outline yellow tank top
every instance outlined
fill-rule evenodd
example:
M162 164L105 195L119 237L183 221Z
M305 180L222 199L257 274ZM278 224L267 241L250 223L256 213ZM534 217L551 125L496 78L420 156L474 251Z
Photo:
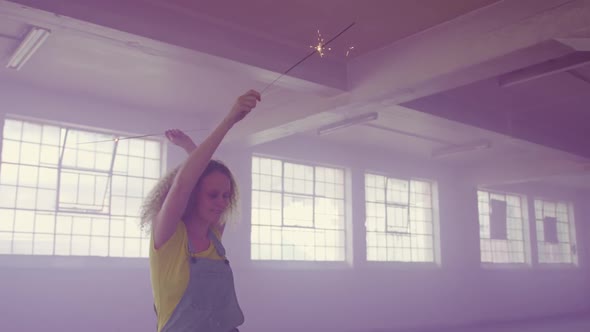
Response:
M158 314L158 332L162 329L172 314L175 308L180 301L188 285L190 270L188 259L189 254L188 249L188 240L186 228L184 222L179 222L175 232L169 240L161 247L157 251L154 247L153 232L151 238L149 259L150 265L151 281L155 307ZM219 256L212 242L209 248L196 254L192 254L193 257L213 259L225 259ZM217 230L213 230L214 234L220 239L220 234Z

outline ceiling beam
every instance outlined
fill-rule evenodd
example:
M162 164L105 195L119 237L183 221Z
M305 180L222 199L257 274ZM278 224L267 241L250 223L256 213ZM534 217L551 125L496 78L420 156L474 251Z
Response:
M90 33L94 33L102 27L141 37L226 59L264 70L265 75L258 75L261 81L269 83L295 63L309 53L309 49L302 49L235 26L228 22L213 19L197 12L170 5L165 2L150 0L101 1L87 0L13 0L0 2L0 10L12 12L27 20L37 19L45 12L61 23L73 24L67 20L77 20L76 25ZM313 57L305 61L305 66L300 66L288 75L300 81L306 81L322 86L342 91L347 89L347 73L345 63ZM277 85L288 83L288 76ZM254 49L264 50L264 52L253 52Z
M386 110L392 106L482 80L492 78L520 68L524 63L518 62L500 66L494 61L518 52L550 41L567 48L553 40L590 28L590 0L505 0L445 23L376 51L356 57L348 66L350 93L299 108L287 104L284 110L276 110L285 116L281 122L267 122L262 129L251 135L249 141L258 144L322 126L361 113Z
M418 35L354 60L350 66L350 82L354 99L388 101L392 103L401 103L479 80L499 75L498 68L490 68L465 78L459 82L438 82L437 86L429 86L428 82L481 64L558 37L564 37L590 27L590 0L513 0L500 2L486 8L458 18Z
M496 59L547 41L567 37L581 30L590 28L590 0L505 0L460 17L381 49L353 59L348 69L341 64L312 59L291 74L305 81L327 86L343 91L350 87L351 91L328 98L303 98L268 112L265 116L256 118L257 123L234 130L236 137L252 146L323 126L362 113L393 109L398 104L512 71L518 68L500 67L487 64ZM153 1L141 0L116 1L64 0L47 1L25 0L12 0L53 14L63 22L67 22L66 16L98 26L102 26L192 50L238 61L243 60L253 68L262 68L271 74L281 73L299 58L293 48L209 19L194 13L184 18ZM274 49L263 54L252 54L251 48L257 45L275 45ZM34 10L19 7L22 16ZM272 81L274 75L268 75L267 80Z

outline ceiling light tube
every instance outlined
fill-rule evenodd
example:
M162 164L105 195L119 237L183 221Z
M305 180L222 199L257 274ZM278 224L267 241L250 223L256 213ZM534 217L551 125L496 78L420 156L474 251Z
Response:
M436 149L433 149L432 154L431 153L432 158L438 158L454 154L490 148L492 143L488 140L479 140L461 145L456 145L444 147Z
M562 72L575 69L590 64L590 52L575 52L559 58L553 59L521 69L502 75L498 79L500 87L507 87L521 83Z
M46 29L37 27L31 27L31 28L11 57L6 67L10 69L20 70L22 66L26 63L35 52L43 43L46 40L50 33L50 31Z
M317 134L321 136L322 135L328 134L341 129L375 120L379 117L377 112L373 112L349 118L332 124L330 124L322 127L318 129Z

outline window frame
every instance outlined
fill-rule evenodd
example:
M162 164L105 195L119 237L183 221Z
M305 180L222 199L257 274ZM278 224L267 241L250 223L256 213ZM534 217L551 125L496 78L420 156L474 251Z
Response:
M310 162L261 153L252 153L249 157L251 167L249 176L251 185L250 190L250 204L249 209L250 217L248 245L249 253L247 260L253 265L271 268L316 269L338 269L351 266L353 252L350 237L351 230L350 219L350 214L346 207L349 202L349 170L341 166ZM284 210L285 195L300 195L297 193L289 193L285 191L285 164L293 164L297 166L311 167L313 172L312 183L312 194L308 194L312 201L312 205L313 227L303 227L314 231L314 238L316 235L315 230L342 232L343 245L342 260L300 259L273 259L271 254L271 258L253 258L253 245L258 244L253 242L253 231L254 227L266 226L282 230L284 228L302 228L290 225L284 223ZM318 196L317 191L317 168L330 168L342 171L342 229L325 229L317 228L316 224L318 211L315 201L319 198L327 198L324 196ZM254 224L254 210L259 209L254 203L254 191L280 194L281 212L280 210L281 218L280 225L270 225ZM255 173L253 166L255 158L264 159L268 159L281 163L281 175L280 177L281 187L280 191L273 190L271 185L271 192L264 189L255 189L254 176L264 175L273 177L275 174L262 174L259 172ZM333 197L326 197L332 199L339 199ZM313 248L318 248L315 244Z
M441 257L440 234L440 215L438 185L437 180L420 177L408 176L397 176L391 173L376 171L367 169L362 172L363 180L362 182L364 195L363 200L363 210L364 214L363 218L364 222L362 227L364 240L363 260L364 264L371 266L384 266L396 268L399 267L404 268L410 266L413 268L439 268L442 264ZM407 191L408 198L407 207L408 218L407 223L409 229L412 222L410 219L411 208L411 204L410 200L412 195L411 188L411 182L415 181L427 183L430 188L430 195L431 227L432 231L429 235L432 239L431 248L415 248L424 250L431 249L432 261L398 260L369 260L368 255L369 246L367 240L369 231L366 224L368 216L367 211L367 204L372 203L376 204L376 201L368 202L367 187L367 175L379 176L385 178L386 183L384 188L385 226L387 229L388 224L387 201L387 185L390 180L404 181L408 182ZM386 230L384 234L397 234L401 232L389 232ZM412 236L411 230L404 234ZM390 247L385 246L386 250Z
M578 268L579 264L578 245L577 240L576 229L575 206L574 202L570 200L555 198L550 198L538 195L532 197L533 202L532 206L535 224L536 239L535 246L537 257L536 262L537 266L543 268L550 268L554 267L561 268ZM537 201L541 201L543 203L555 203L553 204L563 203L566 205L568 218L567 226L570 240L570 255L572 262L549 262L541 261L541 250L539 237L540 233L539 231L538 222L543 222L543 220L538 218L536 205ZM572 253L572 244L575 248L576 253Z
M485 268L504 269L510 269L531 268L533 264L532 256L533 246L531 239L531 228L529 210L529 201L527 195L516 192L510 192L500 191L481 187L476 189L476 197L478 217L477 220L478 227L479 259L480 265ZM507 202L507 198L509 196L513 196L518 198L520 202L520 210L522 217L522 232L523 258L524 258L523 262L505 262L483 261L482 240L489 240L491 245L492 238L490 233L490 238L482 239L481 234L481 219L482 213L480 210L480 202L479 197L481 191L488 195L488 205L490 205L492 195L504 196L504 201ZM508 220L506 220L507 234L509 229ZM507 219L509 206L507 203ZM506 241L518 241L516 240L506 239ZM493 255L493 250L489 253ZM488 220L488 228L490 228L489 224Z
M0 121L0 152L4 151L5 137L4 129L7 121L19 122L19 139L11 138L6 140L16 141L19 146L19 151L22 151L24 125L28 123L40 127L39 141L31 143L38 145L40 154L43 146L50 145L43 136L44 127L54 127L58 137L56 149L59 156L56 162L43 164L40 159L29 167L54 169L57 183L50 189L55 191L53 209L41 210L37 207L39 198L35 196L35 207L30 210L36 220L38 213L48 212L55 219L51 232L45 235L53 237L51 252L38 253L34 250L37 231L35 226L28 232L22 233L32 238L30 253L19 253L14 251L14 234L18 233L13 222L13 229L1 231L12 236L10 253L0 254L0 266L19 266L23 263L37 265L67 267L85 266L86 262L119 261L136 261L143 266L149 252L145 246L149 241L149 235L138 228L132 232L130 236L123 227L123 233L119 236L111 234L110 225L106 235L97 235L90 232L86 235L80 235L88 238L88 254L73 253L72 238L77 235L72 232L63 235L70 237L69 254L60 255L56 252L58 231L57 219L70 215L108 218L109 226L112 218L123 220L124 228L132 223L130 219L139 220L139 209L135 215L128 215L129 206L123 205L122 216L112 211L111 200L117 196L113 187L113 176L117 176L125 181L124 199L132 198L136 201L134 206L141 203L145 197L145 192L150 190L149 184L156 183L165 171L167 150L162 139L147 139L142 136L133 136L126 133L80 125L12 114L6 114ZM102 198L103 208L108 207L107 213L81 209L68 209L63 207L59 198L61 187L60 177L67 171L76 172L93 172L97 174L106 174L106 189ZM64 132L75 131L82 135L113 137L114 144L108 171L102 172L96 167L89 169L78 167L78 160L73 167L63 164L63 154L69 146L80 144L75 142L68 144ZM117 174L114 170L115 158L120 155L118 150L120 139L142 139L143 149L141 157L143 170L140 178L129 173L129 162L125 163L127 170L122 174ZM125 246L126 239L136 239L140 246L136 255L129 256L124 247L121 248L121 255L113 255L110 245L101 249L104 254L93 253L91 240L97 236L110 243L112 238L120 238ZM130 178L137 178L142 185L143 190L139 197L130 194L128 186ZM147 159L153 159L159 166L158 174L146 175ZM25 165L19 157L17 161L9 162L0 157L1 166L7 164L14 165L18 172ZM2 210L11 211L16 221L16 212L23 209L16 204L16 193L13 206L3 206ZM80 149L76 147L74 151L91 151L94 159L101 152L98 147L91 150ZM146 140L156 144L152 153L147 151ZM23 186L18 183L18 173L14 183L15 193ZM37 182L32 189L39 190L40 175L37 175ZM122 156L130 157L134 154L129 151ZM95 192L98 188L95 182L92 187ZM79 182L76 190L80 190ZM157 154L157 158L151 158Z

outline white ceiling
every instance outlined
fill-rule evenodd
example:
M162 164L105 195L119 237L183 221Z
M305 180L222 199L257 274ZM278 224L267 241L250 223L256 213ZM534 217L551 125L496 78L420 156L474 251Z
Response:
M359 24L333 43L333 49L329 54L330 58L344 61L386 46L399 40L423 31L467 13L497 2L499 0L448 0L444 1L434 0L369 0L361 2L354 0L321 0L278 1L268 0L243 1L239 4L231 0L205 1L183 0L155 0L151 2L167 5L166 7L223 25L237 28L298 49L305 49L316 42L317 30L327 40L354 21ZM350 46L354 46L354 51L345 56Z
M523 1L519 0L375 1L310 1L282 2L266 0L232 2L224 1L152 0L131 0L119 2L117 8L109 2L75 2L63 0L60 5L50 2L18 0L0 2L0 54L5 62L30 24L52 29L52 35L20 71L0 68L0 80L76 95L91 95L107 101L156 112L198 115L210 121L222 116L235 97L250 88L261 90L310 51L319 30L327 40L353 21L357 23L334 42L332 51L322 58L315 54L267 90L255 115L233 131L230 140L255 145L297 134L362 148L375 147L430 160L433 149L488 139L493 148L454 155L434 161L451 165L483 167L501 159L506 163L563 161L565 173L571 172L571 161L586 160L554 149L443 118L433 110L417 112L406 104L414 100L447 91L461 94L461 101L475 112L492 112L494 107L523 108L535 102L545 105L567 99L588 97L588 85L572 90L561 74L532 84L543 84L535 92L559 83L553 94L511 91L496 98L493 94L473 93L484 88L494 77L574 51L554 39L572 36L585 37L590 29L590 4L584 1L552 0ZM379 111L379 119L320 137L316 135L317 128L355 115ZM507 179L498 174L487 178L499 182L519 180L519 173ZM349 57L343 56L350 45L355 47ZM581 75L587 75L587 69L580 69Z

